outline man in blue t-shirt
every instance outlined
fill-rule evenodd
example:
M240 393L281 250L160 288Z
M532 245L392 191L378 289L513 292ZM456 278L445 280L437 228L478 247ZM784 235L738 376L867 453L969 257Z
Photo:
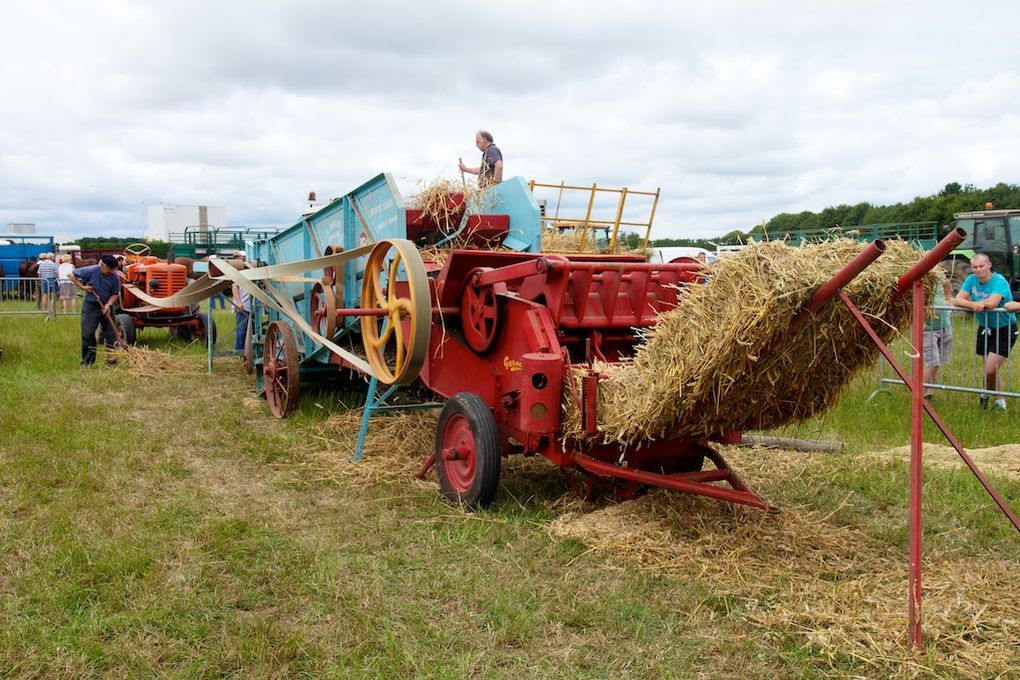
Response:
M477 147L482 153L482 159L479 167L467 167L461 161L458 166L462 172L478 175L478 187L483 188L497 184L502 181L503 169L503 158L500 150L493 142L493 136L488 131L480 130L476 134L475 142Z
M118 262L112 255L104 255L98 264L76 269L69 274L70 281L77 287L85 292L81 318L82 362L83 367L91 366L96 360L96 329L102 327L106 346L108 350L114 346L116 338L109 311L115 309L121 290L120 278L117 271ZM115 360L107 358L107 364L114 364Z
M993 272L990 258L985 253L978 253L971 260L972 273L964 281L959 292L953 300L954 305L974 312L979 325L975 349L977 354L985 357L985 390L1000 391L998 371L1017 339L1017 317L1013 312L991 311L1013 302L1009 284L1003 276ZM983 392L980 396L981 407L987 408L990 396ZM1006 401L1000 396L996 401L996 409L1006 410Z

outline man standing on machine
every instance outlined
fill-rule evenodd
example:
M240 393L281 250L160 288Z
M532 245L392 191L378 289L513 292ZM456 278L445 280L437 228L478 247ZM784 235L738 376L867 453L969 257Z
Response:
M493 142L492 134L484 130L479 130L476 134L475 142L477 147L482 153L482 159L479 167L467 167L460 161L459 166L461 172L478 175L478 187L485 188L500 183L503 175L503 158L500 150Z

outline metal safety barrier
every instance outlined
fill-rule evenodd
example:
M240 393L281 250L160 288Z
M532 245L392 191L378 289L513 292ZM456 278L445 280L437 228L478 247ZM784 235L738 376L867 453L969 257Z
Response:
M47 290L44 290L44 280L34 277L0 277L0 315L41 315L47 318L76 315L80 312L81 292L72 284L68 284L71 288L64 291L64 295L71 295L73 289L73 296L61 299L61 287L59 282L46 283Z
M987 389L985 385L985 357L976 352L979 326L974 313L950 306L934 306L936 313L948 311L951 315L952 342L950 354L947 362L938 367L937 380L923 383L926 389L990 395L992 397L1020 397L1020 355L1020 346L1013 347L1008 358L997 369L999 389ZM894 375L887 361L880 361L880 372L877 389L868 397L869 401L881 392L889 392L888 385L905 385L903 381ZM893 343L893 351L906 359L914 355L915 349L905 338ZM997 319L1012 313L1002 309L987 311L990 319ZM981 338L985 347L994 340L989 334L982 334ZM916 350L923 352L923 347Z

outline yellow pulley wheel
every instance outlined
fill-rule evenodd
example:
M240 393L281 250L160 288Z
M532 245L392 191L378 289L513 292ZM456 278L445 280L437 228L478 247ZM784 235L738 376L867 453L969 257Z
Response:
M367 360L372 368L374 376L383 384L406 384L417 378L427 355L431 330L431 302L428 280L420 253L413 243L404 239L387 239L377 243L369 255L364 274L361 302L362 309L380 310L383 314L361 316L362 337Z

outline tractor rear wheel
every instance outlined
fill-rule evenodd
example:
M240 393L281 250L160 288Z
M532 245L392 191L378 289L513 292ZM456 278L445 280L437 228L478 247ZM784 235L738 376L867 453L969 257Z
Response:
M290 325L281 321L273 321L267 328L263 348L263 384L268 405L274 416L283 418L290 414L297 405L300 377L299 359L295 337Z
M478 395L466 392L457 393L447 401L438 419L434 452L437 472L442 493L450 502L462 505L470 510L487 507L497 493L501 462L498 431L495 420L489 408Z
M972 272L969 262L964 259L948 259L941 262L940 266L944 269L947 280L950 283L953 295L959 292L965 279Z
M116 315L115 320L120 330L124 340L127 345L132 346L136 344L137 334L133 318L127 314L122 313Z

